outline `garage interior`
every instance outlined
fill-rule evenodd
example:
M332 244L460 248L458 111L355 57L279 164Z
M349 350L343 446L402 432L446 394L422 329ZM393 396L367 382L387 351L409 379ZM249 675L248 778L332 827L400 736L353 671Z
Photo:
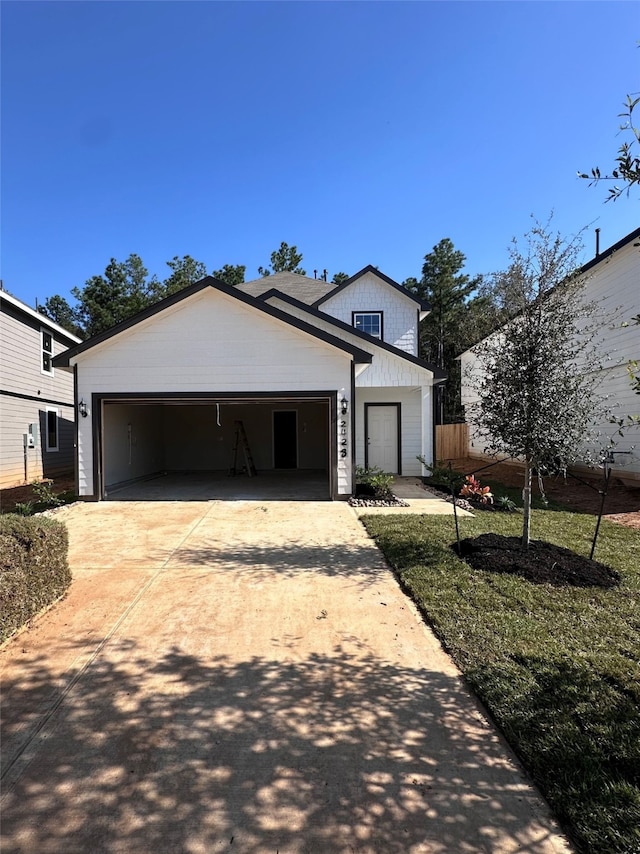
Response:
M103 401L101 440L103 497L112 500L199 500L225 499L284 500L329 500L332 496L331 459L332 455L330 401L327 397L284 398L269 397L262 399L230 398L216 399L111 399Z

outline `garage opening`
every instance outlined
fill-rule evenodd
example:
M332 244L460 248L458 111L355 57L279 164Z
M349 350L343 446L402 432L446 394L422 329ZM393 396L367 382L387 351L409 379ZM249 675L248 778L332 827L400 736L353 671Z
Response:
M210 500L215 499L296 500L327 500L333 497L335 448L332 441L335 403L331 396L304 395L291 398L265 396L261 398L110 398L102 400L99 458L103 498L111 500ZM252 477L252 461L257 473Z

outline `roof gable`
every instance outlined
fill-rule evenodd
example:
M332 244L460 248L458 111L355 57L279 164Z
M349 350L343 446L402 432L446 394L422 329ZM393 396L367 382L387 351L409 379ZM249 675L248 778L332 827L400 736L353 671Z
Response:
M430 311L431 307L429 303L422 300L395 281L381 272L371 265L368 265L321 297L311 304L315 309L322 304L347 288L359 279L366 274L371 273L398 292L404 297L412 301L423 311Z
M593 257L592 259L581 266L577 271L578 276L582 275L596 268L600 263L605 262L609 259L618 251L625 248L636 240L640 241L640 227L639 227L602 252ZM498 333L508 325L511 321L518 317L516 314L515 317L499 326L481 339L458 355L455 360L459 360L468 353L472 352L479 344ZM640 242L634 244L640 247ZM554 285L552 290L559 286Z
M53 359L53 364L57 367L69 367L71 359L161 313L194 295L208 288L212 288L258 311L268 315L351 355L356 363L369 363L373 360L371 354L336 337L326 333L314 326L298 319L279 309L240 291L208 275L203 279L162 300L124 321L84 342L72 347Z

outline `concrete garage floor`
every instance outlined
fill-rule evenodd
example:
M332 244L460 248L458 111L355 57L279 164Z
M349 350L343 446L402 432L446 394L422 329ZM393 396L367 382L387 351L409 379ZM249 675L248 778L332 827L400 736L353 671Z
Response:
M237 502L149 502L77 504L55 512L68 525L74 581L69 596L0 651L3 687L3 854L137 854L207 854L226 851L244 854L392 854L549 853L570 851L546 809L429 630L425 627L350 507L343 502Z
M327 472L297 470L262 471L252 478L243 473L232 477L225 471L162 475L108 491L108 500L121 501L159 501L262 500L266 501L279 500L297 501L314 500L319 501L330 500Z

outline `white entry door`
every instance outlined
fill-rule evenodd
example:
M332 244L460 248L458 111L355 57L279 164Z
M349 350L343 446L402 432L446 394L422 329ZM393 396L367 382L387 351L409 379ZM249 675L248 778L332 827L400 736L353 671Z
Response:
M367 466L371 468L378 467L385 472L397 474L399 469L399 437L398 433L399 409L397 404L391 405L367 405Z

